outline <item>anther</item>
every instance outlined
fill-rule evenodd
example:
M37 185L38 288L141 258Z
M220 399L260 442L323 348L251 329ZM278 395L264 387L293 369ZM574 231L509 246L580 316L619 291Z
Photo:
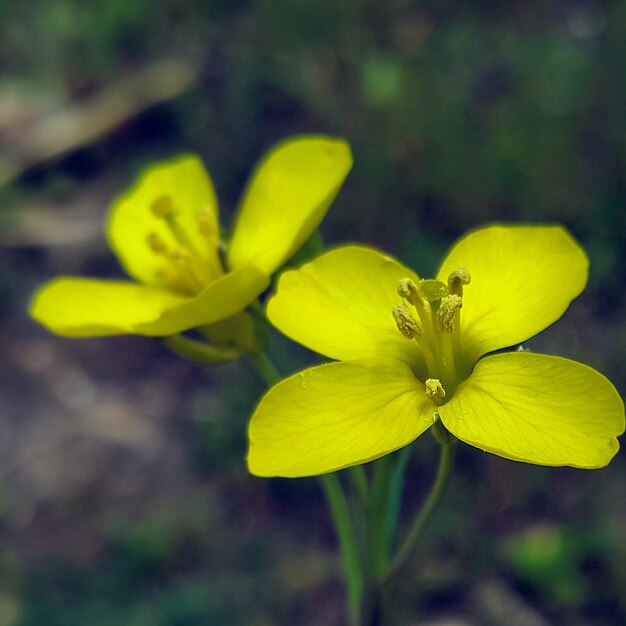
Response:
M463 286L471 283L471 275L464 267L451 272L448 278L448 292L453 295L462 296L463 294Z
M445 332L452 333L454 332L454 319L456 311L462 308L462 298L458 295L452 294L442 298L440 306L437 312L437 317L440 329Z
M169 216L175 215L177 212L169 195L162 195L152 202L151 206L151 210L154 216L160 218L165 218Z
M423 306L423 300L419 292L417 285L409 278L401 279L397 287L397 292L399 296L415 306Z
M426 395L433 398L436 397L442 399L445 397L446 393L439 379L430 378L425 381Z
M190 253L186 250L182 248L174 248L169 252L168 256L171 260L176 262L180 261L182 262L190 260L192 257Z
M167 252L167 247L157 233L152 233L148 235L146 240L148 245L153 252L157 254L163 254Z
M208 237L216 234L217 229L215 220L210 210L205 207L203 207L197 210L197 219L200 233L204 236Z
M404 304L399 304L392 308L392 313L398 329L407 339L412 339L417 335L421 334L422 330L417 320L413 316Z

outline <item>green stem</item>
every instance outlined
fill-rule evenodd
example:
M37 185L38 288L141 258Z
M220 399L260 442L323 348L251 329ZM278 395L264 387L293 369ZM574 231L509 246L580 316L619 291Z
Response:
M413 449L413 445L408 445L395 455L396 459L395 465L392 471L390 482L390 492L388 502L385 529L385 537L387 554L391 550L402 505L402 498L404 487L406 469Z
M368 585L363 595L362 611L359 626L381 626L383 618L383 603L382 596L383 590L382 585L372 580Z
M346 576L350 622L354 626L358 626L361 600L363 592L363 585L358 552L350 519L346 500L337 474L324 474L320 477L330 508L338 537Z
M272 386L279 382L282 378L280 374L269 358L266 353L262 352L256 353L249 353L248 357L255 368L269 386Z
M182 335L173 335L164 338L163 343L172 351L190 360L212 365L228 363L242 355L239 351L231 348L221 348L199 341L191 339Z
M369 496L369 489L366 472L363 465L349 467L349 472L356 491L359 497L360 501L362 507L366 507Z
M441 454L436 478L432 488L423 506L417 515L401 547L386 572L384 578L385 582L394 576L404 564L420 538L441 501L453 472L456 447L455 443L441 443Z
M368 498L366 502L364 566L364 587L360 607L360 626L378 626L382 619L382 589L379 582L380 576L386 566L387 558L387 548L385 535L386 525L387 499L392 460L392 456L383 456L374 463L372 483Z
M385 536L387 507L389 491L389 484L392 468L393 459L392 455L386 455L376 461L374 467L374 474L369 504L368 537L370 575L372 582L377 581L387 565L388 556Z

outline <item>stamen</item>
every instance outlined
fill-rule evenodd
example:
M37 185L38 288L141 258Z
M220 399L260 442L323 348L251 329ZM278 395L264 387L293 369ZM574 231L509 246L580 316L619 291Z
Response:
M174 261L185 260L185 266L194 274L193 282L197 291L220 274L219 263L207 263L196 247L193 240L177 217L179 212L174 205L169 195L163 195L152 202L151 209L154 215L164 221L179 246L179 252L170 255L170 259ZM205 215L198 212L198 220L200 231L210 232L211 224L211 216L207 211ZM212 248L211 252L214 257L216 253Z
M397 287L397 294L415 307L423 307L424 303L417 286L410 278L405 278L401 279Z
M163 254L167 253L167 247L163 241L158 234L154 233L150 233L147 238L147 243L150 248L154 253L159 254Z
M442 400L446 394L445 390L442 385L439 379L428 378L425 382L426 391L426 395L433 398L437 397Z
M151 210L154 216L160 218L164 218L178 213L173 204L172 199L169 195L162 195L152 202L151 206Z
M197 262L193 255L186 249L178 246L167 253L167 258L172 261L177 270L180 280L182 280L186 288L196 292L200 291L204 286L203 276L198 272L197 266Z
M451 272L448 278L448 292L453 295L462 296L463 294L463 286L471 283L471 275L464 267Z
M452 333L454 332L454 320L455 314L462 306L462 298L455 294L451 294L442 298L440 306L437 312L437 317L440 329L445 332Z
M153 216L161 220L170 233L163 232L168 244L155 232L149 233L146 241L152 252L162 256L170 262L170 270L163 275L163 282L169 286L188 292L198 293L213 281L224 274L218 253L219 229L216 216L209 207L201 207L197 212L197 231L191 232L190 228L193 224L186 215L181 215L171 195L165 194L156 198L148 205ZM198 234L207 239L206 249L198 249L203 240L198 239ZM169 245L175 246L171 250Z
M168 257L173 261L177 262L182 261L182 262L191 260L192 256L186 249L180 248L174 248L169 252Z
M206 237L214 236L217 232L217 225L214 217L211 211L207 207L203 207L197 210L197 218L200 234Z
M399 331L407 338L411 340L422 333L422 329L417 321L404 304L399 304L392 308L392 314Z
M447 283L434 279L423 279L418 282L405 277L397 284L397 293L405 301L393 308L392 313L398 329L406 338L413 339L417 344L425 365L428 378L425 383L427 395L433 398L437 404L442 404L446 394L442 380L450 393L454 390L460 379L457 369L459 365L465 368L460 342L461 328L461 309L463 305L463 287L470 283L471 277L467 269L461 268L449 273Z

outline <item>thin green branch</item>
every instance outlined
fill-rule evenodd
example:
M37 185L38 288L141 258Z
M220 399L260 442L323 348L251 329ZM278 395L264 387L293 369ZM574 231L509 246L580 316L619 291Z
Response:
M386 550L388 555L392 546L402 505L402 499L404 488L406 469L413 449L413 445L408 445L394 455L395 464L392 470L390 484L390 490L387 507L387 511L385 529L385 534Z
M222 348L211 345L207 343L191 339L182 335L174 335L163 338L163 343L172 351L190 360L206 364L215 365L224 364L236 359L242 354L239 351L231 348Z
M337 533L346 576L349 615L352 626L359 626L359 615L363 590L363 582L355 535L351 523L347 503L337 474L324 474L320 477L330 508Z
M370 575L373 581L377 581L386 566L388 556L385 536L386 516L389 492L389 485L392 469L393 459L392 455L386 455L377 460L374 465L374 473L369 503L368 536Z
M362 464L356 466L350 467L348 471L360 500L361 506L366 507L369 496L369 489L366 472Z
M403 543L384 575L385 582L394 576L405 563L425 530L435 511L442 499L453 472L456 447L455 443L441 443L441 454L436 478L432 488L423 506L415 518Z
M249 353L248 357L257 371L268 385L268 386L272 386L279 382L282 378L280 374L265 352L259 352L257 353Z

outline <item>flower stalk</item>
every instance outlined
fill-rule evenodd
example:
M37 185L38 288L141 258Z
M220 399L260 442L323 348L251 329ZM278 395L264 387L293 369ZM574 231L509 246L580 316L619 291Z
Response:
M173 335L163 339L163 343L171 350L177 354L190 360L210 365L216 365L225 364L236 359L241 355L240 351L233 348L213 346L207 343L191 339L182 335Z
M351 482L357 497L357 506L364 514L361 525L355 523L338 473L321 474L320 481L327 500L339 542L346 582L348 618L350 626L381 626L383 617L384 585L397 573L413 551L441 501L452 474L454 463L455 441L448 433L439 432L445 428L437 421L433 429L442 440L440 462L434 485L423 506L419 511L401 547L388 566L401 504L405 473L412 447L407 447L397 454L383 457L376 462L370 486L364 467L359 465L349 469ZM270 387L281 379L280 374L266 353L248 354L249 361Z
M385 583L398 573L413 551L422 536L443 498L453 473L456 448L456 442L444 442L439 444L441 453L435 481L431 490L423 505L414 519L404 541L384 574L383 579Z

